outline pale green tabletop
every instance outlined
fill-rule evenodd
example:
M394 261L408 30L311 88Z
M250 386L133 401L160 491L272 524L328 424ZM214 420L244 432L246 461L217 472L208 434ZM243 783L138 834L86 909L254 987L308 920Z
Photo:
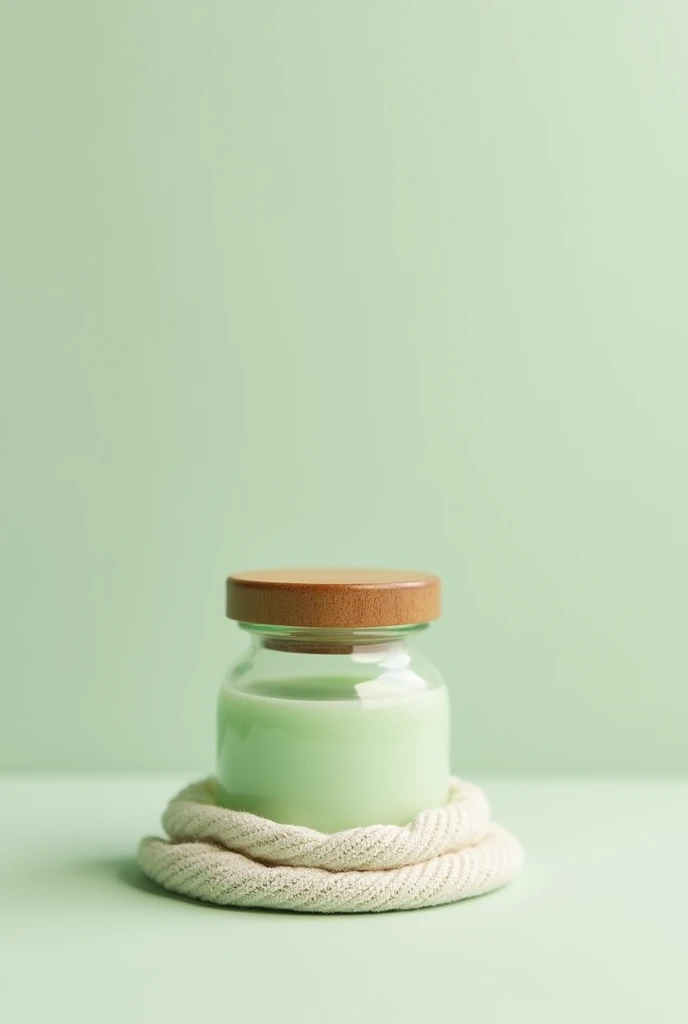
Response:
M363 916L327 917L214 908L166 895L140 876L132 858L139 835L159 831L158 816L168 796L185 780L177 778L47 778L6 776L0 783L3 827L0 854L0 1017L9 1024L50 1021L136 1024L140 1021L267 1022L415 1022L586 1024L605 1022L661 1024L688 1020L688 781L623 781L484 780L497 818L520 835L528 853L525 873L510 888L472 901L423 911Z

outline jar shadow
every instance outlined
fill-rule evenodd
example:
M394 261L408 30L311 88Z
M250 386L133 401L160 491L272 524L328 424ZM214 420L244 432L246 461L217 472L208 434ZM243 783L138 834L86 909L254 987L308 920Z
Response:
M117 856L64 861L50 865L41 864L38 869L33 865L17 873L17 882L29 883L37 900L43 896L53 897L58 892L62 898L83 900L85 892L102 904L108 889L126 887L134 898L136 894L191 908L195 911L226 912L270 916L274 918L296 918L306 921L354 918L381 922L398 916L409 917L446 912L446 908L441 906L363 914L354 912L334 913L306 913L290 909L226 906L194 899L165 889L148 878L140 868L134 856ZM466 905L489 899L493 894L489 893L461 901Z
M181 904L201 910L220 911L224 910L248 913L273 913L270 909L255 908L225 907L197 900L166 890L148 878L140 868L134 856L116 856L62 861L47 866L41 863L40 868L32 867L19 873L25 883L30 882L32 889L38 896L42 893L52 894L58 892L65 898L82 898L86 891L101 902L107 895L111 901L113 887L125 887L134 893Z

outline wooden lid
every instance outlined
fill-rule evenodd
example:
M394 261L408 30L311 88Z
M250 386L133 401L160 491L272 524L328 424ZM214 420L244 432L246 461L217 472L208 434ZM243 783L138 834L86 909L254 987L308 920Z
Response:
M257 624L329 628L366 628L424 623L440 617L440 579L432 574L408 571L368 569L298 569L240 571L227 579L227 616L233 619Z

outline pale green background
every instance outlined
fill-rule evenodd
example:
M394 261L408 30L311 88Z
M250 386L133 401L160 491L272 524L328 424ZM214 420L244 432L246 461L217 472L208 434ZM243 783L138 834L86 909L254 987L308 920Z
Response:
M459 771L658 772L688 769L686 659L688 367L686 252L688 221L688 16L681 0L519 0L302 2L44 2L3 4L2 23L2 399L4 441L0 764L6 768L203 770L212 765L214 693L242 638L223 618L223 578L232 568L295 563L378 564L436 569L445 580L445 616L425 645L449 676L455 713L455 766Z

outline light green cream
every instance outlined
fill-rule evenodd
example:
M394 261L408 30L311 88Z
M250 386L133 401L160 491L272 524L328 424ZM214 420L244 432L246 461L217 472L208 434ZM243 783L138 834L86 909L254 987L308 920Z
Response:
M250 692L228 688L221 691L218 722L218 797L223 804L284 822L304 825L326 832L375 823L406 824L421 810L442 805L447 799L449 774L449 710L445 688L396 691L377 681L359 681L345 678L252 682Z

